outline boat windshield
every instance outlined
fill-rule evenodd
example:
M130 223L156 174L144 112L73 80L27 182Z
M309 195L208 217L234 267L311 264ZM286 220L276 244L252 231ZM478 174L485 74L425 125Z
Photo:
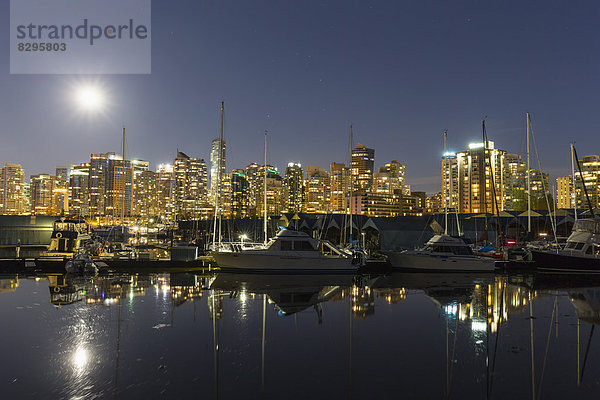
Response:
M576 220L573 230L576 231L581 231L593 233L600 233L600 222L596 221L592 219L581 219L577 221Z
M433 252L446 253L457 255L473 255L472 250L467 246L454 246L440 245L434 244L432 245L426 245L425 249Z

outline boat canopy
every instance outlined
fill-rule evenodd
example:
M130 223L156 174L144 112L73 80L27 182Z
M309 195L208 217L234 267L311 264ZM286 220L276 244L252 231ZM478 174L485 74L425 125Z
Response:
M600 233L600 222L599 220L591 219L580 219L575 222L573 229L573 231L579 231L593 233Z

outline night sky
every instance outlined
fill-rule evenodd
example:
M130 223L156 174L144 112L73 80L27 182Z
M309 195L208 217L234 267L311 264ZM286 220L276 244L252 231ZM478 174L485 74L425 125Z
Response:
M481 140L481 121L485 116L488 136L498 147L518 154L525 151L525 112L530 111L543 169L553 176L570 173L569 143L575 141L579 155L600 153L599 114L600 64L600 3L596 1L494 1L305 1L152 1L152 75L63 76L59 75L9 75L9 0L0 1L0 18L6 37L0 41L0 162L21 162L27 175L54 172L54 166L89 161L89 153L120 152L122 123L128 128L128 156L151 161L152 170L161 162L171 162L178 149L208 162L211 140L219 136L220 102L225 101L225 137L227 141L227 169L242 168L252 161L262 162L264 129L269 130L269 161L283 171L289 161L328 168L331 161L348 162L348 126L353 123L355 142L374 148L376 168L395 158L406 165L407 181L414 190L439 191L443 131L447 128L450 150L464 150L469 142ZM96 82L108 93L110 104L102 115L84 115L73 106L73 88L84 82Z

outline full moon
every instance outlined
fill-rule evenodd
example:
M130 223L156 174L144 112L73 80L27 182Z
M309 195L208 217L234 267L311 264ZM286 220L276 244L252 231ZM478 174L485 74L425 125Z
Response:
M104 96L100 88L96 86L89 85L85 85L80 87L76 89L75 98L76 103L82 110L90 112L95 111L99 111L103 107L104 103Z

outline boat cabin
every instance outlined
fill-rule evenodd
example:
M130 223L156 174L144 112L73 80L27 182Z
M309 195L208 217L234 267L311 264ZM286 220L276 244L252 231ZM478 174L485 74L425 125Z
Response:
M89 229L88 225L84 220L70 219L61 219L53 222L53 230L51 236L51 240L48 252L67 253L72 253L77 251L82 246L82 242L86 240L90 240Z

